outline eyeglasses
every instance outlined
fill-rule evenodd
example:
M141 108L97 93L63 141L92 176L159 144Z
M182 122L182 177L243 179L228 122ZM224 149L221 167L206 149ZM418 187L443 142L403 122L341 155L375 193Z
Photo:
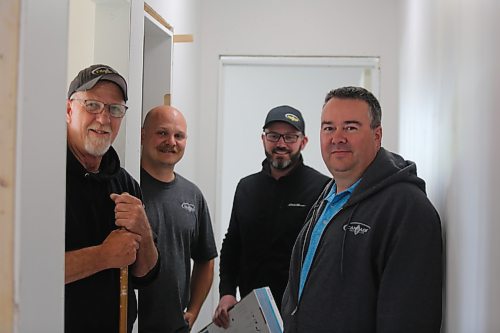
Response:
M122 118L125 114L128 108L126 105L118 104L107 104L100 101L92 100L87 100L74 98L70 101L76 100L80 102L84 106L86 111L92 114L98 114L102 113L105 107L108 106L108 109L111 116L117 118Z
M271 142L278 142L282 136L285 143L295 143L301 135L297 134L281 134L274 132L265 132L264 134L267 140Z

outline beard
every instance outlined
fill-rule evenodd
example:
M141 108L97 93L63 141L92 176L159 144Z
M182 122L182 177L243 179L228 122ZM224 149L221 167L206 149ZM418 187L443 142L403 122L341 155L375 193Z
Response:
M87 135L84 140L84 145L85 149L89 154L93 156L100 157L104 155L109 149L111 145L111 140L110 138L112 133L110 128L104 129L110 133L110 137L97 137L91 134Z
M288 168L296 164L300 157L300 150L294 153L288 149L278 147L273 149L271 154L267 150L265 151L267 159L271 166L272 167L279 170L283 170ZM281 155L274 159L272 153L277 153L279 152L286 152L290 155L288 159L286 155Z
M87 152L88 153L93 156L99 157L104 155L109 149L111 145L111 143L109 139L103 139L89 138L87 137L85 141L85 148Z

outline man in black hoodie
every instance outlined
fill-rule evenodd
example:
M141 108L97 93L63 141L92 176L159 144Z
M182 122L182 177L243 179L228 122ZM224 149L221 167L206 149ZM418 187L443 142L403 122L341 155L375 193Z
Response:
M316 198L330 179L312 168L304 164L301 151L306 147L308 139L305 133L305 122L300 111L288 105L282 105L271 109L266 116L261 137L266 156L260 172L242 178L236 188L228 230L222 244L220 260L220 281L219 286L220 300L213 317L215 325L228 328L230 323L228 311L237 302L236 294L237 288L242 298L255 289L268 285L279 308L286 284L292 248L298 234L305 222L305 218Z
M382 148L381 108L376 98L366 89L355 87L345 87L328 92L322 112L320 136L322 157L334 179L324 190L308 215L306 224L297 238L292 254L288 284L283 297L282 314L286 332L406 332L440 332L442 312L442 244L440 220L438 214L426 196L424 181L417 177L415 164Z
M118 332L120 308L120 268L130 265L130 274L128 294L128 331L131 332L136 315L136 298L130 283L141 284L149 282L159 270L158 254L151 229L142 203L139 185L121 166L117 153L111 146L118 133L122 120L126 113L127 87L125 79L111 67L104 65L93 65L80 71L69 87L66 113L67 133L66 210L65 269L65 332Z

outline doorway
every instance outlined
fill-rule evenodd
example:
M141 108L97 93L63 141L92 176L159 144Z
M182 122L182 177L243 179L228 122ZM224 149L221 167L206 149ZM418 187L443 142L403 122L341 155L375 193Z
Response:
M144 12L144 40L143 63L143 80L142 121L149 110L159 105L170 105L172 70L173 36L173 31L163 24L148 12Z

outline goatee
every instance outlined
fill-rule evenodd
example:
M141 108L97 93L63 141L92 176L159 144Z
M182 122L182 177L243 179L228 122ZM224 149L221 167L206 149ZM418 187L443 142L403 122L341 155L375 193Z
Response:
M300 151L294 154L290 152L290 157L289 159L279 158L273 158L272 154L269 154L266 150L266 155L267 159L271 166L272 167L279 170L283 170L288 168L296 164L300 157ZM273 153L278 150L279 149L273 149Z
M104 155L109 149L111 145L111 143L109 139L99 139L87 137L84 143L86 151L91 155L94 156L99 157Z

